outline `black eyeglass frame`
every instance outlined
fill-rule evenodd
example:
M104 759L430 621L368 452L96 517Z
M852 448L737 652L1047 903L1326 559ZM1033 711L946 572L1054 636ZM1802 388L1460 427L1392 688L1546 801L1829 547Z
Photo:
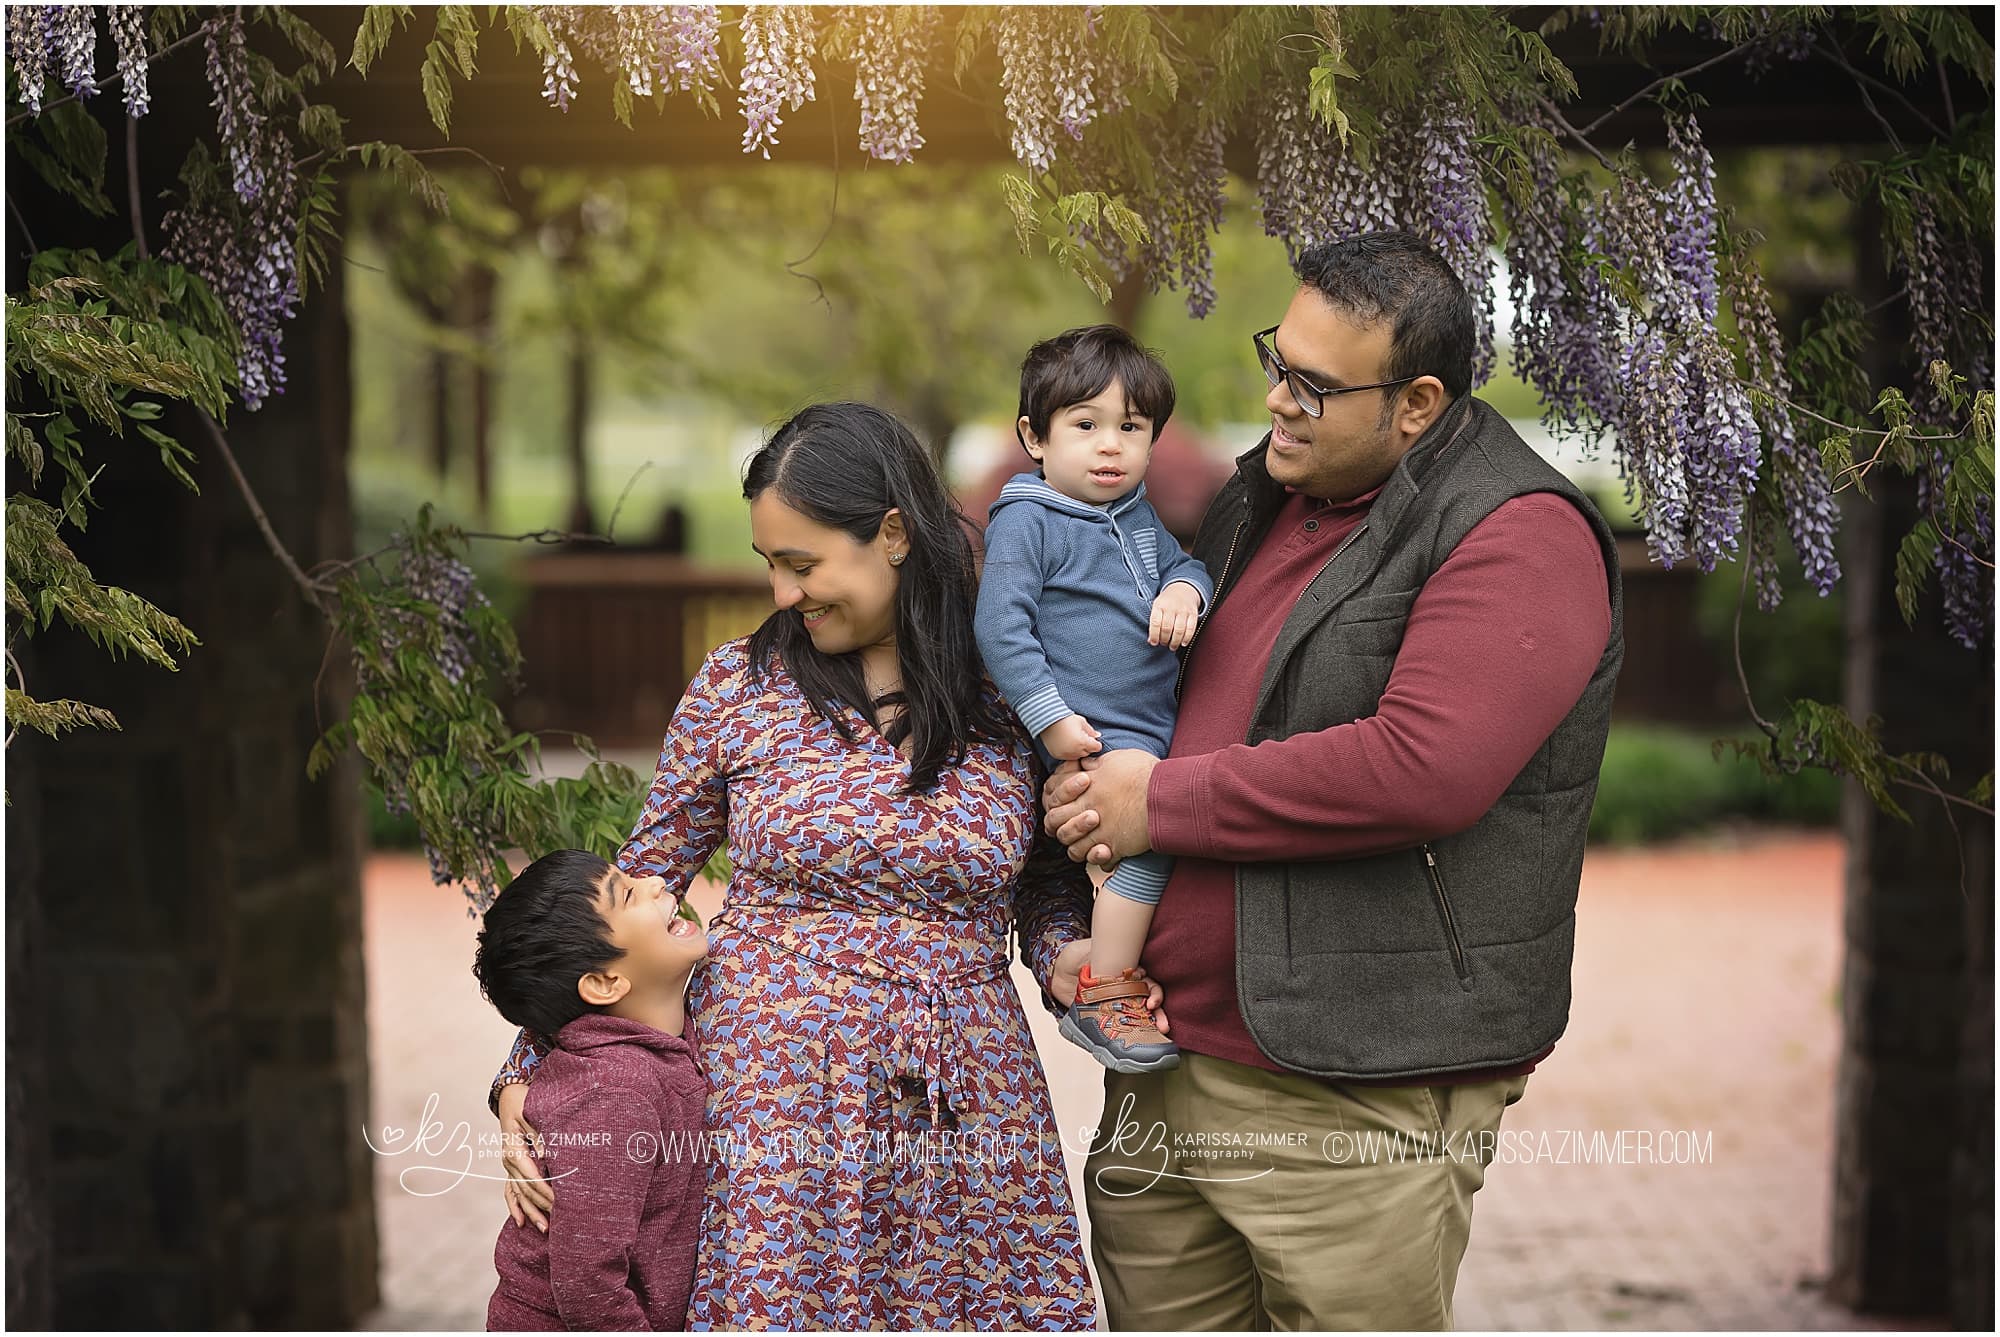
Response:
M1319 386L1288 366L1267 339L1277 333L1278 325L1252 335L1260 366L1273 388L1282 380L1286 382L1299 409L1310 417L1317 419L1323 415L1325 398L1406 384L1421 377L1421 373L1372 384L1327 388Z

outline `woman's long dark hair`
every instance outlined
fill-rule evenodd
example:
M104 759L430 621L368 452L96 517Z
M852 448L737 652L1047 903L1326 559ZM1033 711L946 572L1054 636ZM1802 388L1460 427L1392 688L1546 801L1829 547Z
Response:
M879 710L892 716L883 736L897 748L910 740L908 794L933 791L943 768L963 761L972 740L1002 740L1014 731L987 691L974 636L975 564L965 524L930 456L907 427L891 414L861 403L835 402L809 406L779 427L746 467L742 495L751 501L772 487L792 509L863 544L875 540L890 509L898 510L910 543L895 599L895 634L902 688L870 702L859 652L831 656L816 650L797 610L778 609L755 631L748 646L753 674L763 675L774 652L813 708L849 743L854 734L838 706L847 706L875 719Z

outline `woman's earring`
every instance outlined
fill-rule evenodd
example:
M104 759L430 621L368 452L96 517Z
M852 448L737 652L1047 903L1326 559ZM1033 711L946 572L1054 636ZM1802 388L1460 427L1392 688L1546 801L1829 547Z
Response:
M888 559L892 565L900 565L907 554L899 552L889 554Z

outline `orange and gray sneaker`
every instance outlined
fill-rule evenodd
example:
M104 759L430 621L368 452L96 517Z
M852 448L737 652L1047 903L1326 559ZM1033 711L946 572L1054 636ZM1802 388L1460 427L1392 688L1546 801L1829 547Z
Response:
M1137 1073L1160 1071L1179 1066L1180 1050L1158 1030L1144 1004L1150 987L1134 968L1125 970L1107 980L1097 981L1087 964L1083 969L1076 1002L1060 1020L1059 1031L1071 1041L1091 1052L1100 1063L1116 1072Z

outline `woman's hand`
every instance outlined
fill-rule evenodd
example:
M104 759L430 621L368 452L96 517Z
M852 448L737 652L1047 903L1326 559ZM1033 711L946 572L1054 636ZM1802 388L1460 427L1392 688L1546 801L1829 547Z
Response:
M1054 963L1048 993L1063 1008L1073 1007L1080 985L1081 970L1090 958L1091 939L1086 938L1073 941L1061 949ZM1170 1023L1163 1006L1163 990L1139 967L1137 976L1148 984L1146 1006L1162 1035L1169 1034Z
M509 1214L515 1225L520 1226L531 1220L545 1234L548 1228L547 1213L553 1206L553 1186L544 1180L542 1170L536 1159L545 1151L538 1134L523 1116L529 1086L522 1081L503 1086L498 1098L499 1119L503 1146L503 1164L508 1178L502 1189Z

